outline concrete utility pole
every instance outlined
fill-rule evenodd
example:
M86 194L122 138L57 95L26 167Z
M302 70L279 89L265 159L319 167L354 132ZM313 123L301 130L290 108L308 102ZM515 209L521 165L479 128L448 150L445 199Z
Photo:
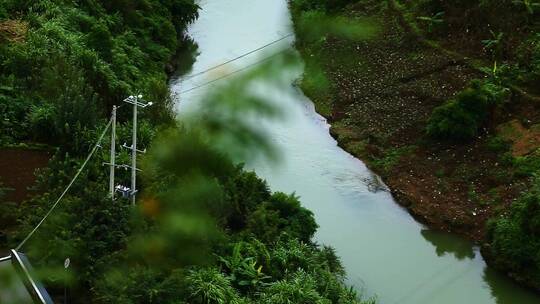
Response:
M137 151L137 115L138 107L137 103L138 99L136 96L133 106L133 110L132 133L132 162L131 167L132 165L131 172L131 185L132 195L131 197L132 201L132 205L135 205L136 201L136 194L137 190L136 185L136 173Z
M136 184L136 174L138 170L136 166L137 162L137 153L143 153L146 151L137 150L137 125L138 107L145 108L152 105L152 102L145 103L142 99L142 94L137 96L130 96L123 101L129 103L133 105L133 120L132 139L132 143L131 147L123 146L126 148L131 149L131 157L132 161L131 168L131 196L132 204L135 205L136 199L136 191L137 193Z
M110 181L109 188L112 201L113 199L114 201L115 191L115 158L116 154L115 150L116 138L116 112L117 108L115 104L113 107L111 120L112 120L111 130L110 163Z

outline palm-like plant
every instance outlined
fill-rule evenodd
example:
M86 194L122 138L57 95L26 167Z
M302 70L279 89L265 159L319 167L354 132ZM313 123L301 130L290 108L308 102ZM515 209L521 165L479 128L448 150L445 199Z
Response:
M310 247L306 244L294 239L281 240L272 252L272 270L277 272L274 277L280 278L287 273L296 271L299 269L303 269L310 272L315 267L320 266L319 261L317 261Z
M311 274L306 273L304 270L300 270L295 273L288 279L276 282L269 286L261 296L260 303L269 304L287 304L291 303L306 304L329 304L332 302L322 297L317 291L316 281Z
M490 31L492 37L489 39L482 40L485 49L491 51L494 55L494 56L498 58L502 55L502 48L503 44L504 34L503 32L496 33L491 30Z
M190 293L191 293L192 301L197 301L194 303L211 304L218 304L239 303L240 298L234 289L231 285L231 281L216 268L204 269L192 270L186 278Z
M257 261L255 257L244 257L241 252L242 248L242 243L236 243L233 249L233 254L228 257L218 257L229 273L228 279L235 285L244 289L256 289L263 284L265 280L269 279L270 277L264 274L262 265L258 265Z
M428 24L428 28L427 29L430 34L433 31L436 26L441 25L445 22L443 18L445 14L446 13L442 11L437 13L432 16L423 16L417 17L417 21L418 20L422 21Z

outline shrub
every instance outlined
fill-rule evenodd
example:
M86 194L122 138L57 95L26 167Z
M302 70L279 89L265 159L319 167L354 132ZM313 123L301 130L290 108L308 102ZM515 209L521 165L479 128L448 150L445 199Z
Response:
M86 36L87 45L101 54L105 60L109 60L111 56L111 51L113 48L113 39L111 34L107 26L101 23L93 24L89 34Z
M337 303L348 304L375 303L374 300L362 301L355 291L344 287L342 280L327 270L321 269L317 269L313 272L302 269L289 273L286 278L270 284L266 289L261 292L261 296L256 303L281 304L297 303L302 304L324 304Z
M115 271L106 274L103 279L99 281L93 292L98 295L95 298L95 303L111 303L124 304L143 303L147 304L158 303L185 303L178 300L186 297L186 287L184 283L185 278L181 271L173 270L171 274L162 273L154 269L140 266L135 266L120 272Z
M330 302L319 294L316 289L316 280L309 274L301 270L292 275L290 279L279 281L273 284L263 293L259 302L265 304L287 304L291 303L308 304L329 304Z
M289 195L282 193L275 193L270 197L269 201L261 204L248 219L247 229L253 233L259 238L265 242L276 240L280 234L284 232L304 242L309 242L313 236L318 227L311 211L302 207L298 199L295 195Z
M261 202L266 201L270 198L270 192L267 184L262 180L253 172L243 172L239 166L234 174L227 179L224 183L225 196L226 196L227 213L225 221L228 227L234 230L238 230L245 227L248 215L254 212L257 207ZM271 229L271 227L266 228Z
M231 281L216 268L210 268L206 269L192 270L187 277L186 280L192 301L190 303L218 304L227 303L237 303L239 300L239 296L231 285Z
M227 257L220 257L220 260L225 267L229 274L229 278L234 286L238 289L243 291L256 290L262 285L264 281L270 278L263 273L263 264L259 264L256 257L247 255L248 256L243 256L242 249L245 243L241 242L234 245L234 246L232 255ZM262 251L266 252L265 248L261 246ZM250 254L258 255L258 252L254 252Z
M275 246L270 253L270 268L273 278L282 279L286 273L300 269L303 269L307 271L314 272L321 270L329 271L337 277L342 277L345 273L340 261L336 255L334 249L330 247L320 247L310 244L301 242L283 233Z
M487 147L490 151L502 154L507 152L511 150L511 146L510 142L501 137L497 136L493 136L488 139L487 143Z
M15 142L18 137L19 139L21 134L23 137L27 135L27 126L25 122L26 120L22 121L18 121L16 117L11 116L11 115L4 112L5 109L1 103L3 100L0 94L0 129L2 130L2 134L0 134L0 146L6 146ZM24 128L21 130L19 129Z
M345 7L347 5L357 1L351 0L292 0L292 7L297 10L302 11L316 10L320 10L328 12L334 12Z
M460 93L457 97L434 109L427 126L427 134L432 137L443 139L462 140L466 140L476 136L480 127L490 118L495 107L501 103L507 92L505 88L500 87L488 82L482 83L476 80L471 86Z
M523 195L513 206L509 215L494 221L489 224L488 235L488 239L490 246L490 252L495 261L496 265L511 273L518 273L525 274L527 280L540 287L540 189L539 178L536 178L535 184L531 190Z
M54 138L55 123L54 119L55 115L55 110L53 106L49 104L45 104L42 106L36 106L32 107L29 113L29 120L31 127L32 133L36 139L43 140L49 140Z
M532 88L540 88L540 34L536 33L538 34L534 35L529 39L523 42L518 51L518 56L521 68L524 68L524 74L520 75L523 80L529 83Z
M519 176L531 177L538 172L540 172L540 150L537 150L529 155L523 156L514 157L510 160L516 169L516 174Z

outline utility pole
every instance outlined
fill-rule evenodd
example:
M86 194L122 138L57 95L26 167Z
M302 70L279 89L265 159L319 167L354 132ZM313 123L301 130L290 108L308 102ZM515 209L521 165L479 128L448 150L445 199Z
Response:
M125 148L131 149L131 197L132 204L135 205L136 199L136 191L137 193L136 184L136 174L138 170L136 166L137 160L137 153L144 153L144 151L137 150L137 125L138 107L145 108L152 105L152 102L145 103L142 99L142 94L137 96L130 96L123 101L129 103L133 105L133 119L132 140L132 144L130 148L124 145L124 149Z
M68 303L68 299L67 284L68 283L64 282L64 304L66 304ZM66 277L67 279L67 275L68 269L70 265L70 258L66 258L64 262L64 270L65 268Z
M111 198L114 202L115 190L115 158L116 154L115 150L116 138L116 112L117 108L115 104L113 107L111 120L112 120L111 132L110 161L110 182L109 187Z
M131 172L131 186L132 194L131 198L133 206L136 202L136 190L137 192L136 183L136 175L137 147L137 115L138 107L137 103L138 99L138 95L135 99L135 102L133 102L133 110L132 133L132 162L131 167L132 165Z

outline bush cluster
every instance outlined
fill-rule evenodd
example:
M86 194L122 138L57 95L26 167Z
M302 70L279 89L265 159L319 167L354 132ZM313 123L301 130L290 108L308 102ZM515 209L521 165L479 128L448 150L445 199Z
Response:
M291 0L291 6L297 11L303 11L318 10L326 12L334 12L345 7L346 5L357 2L353 0Z
M540 282L540 180L536 178L534 186L517 201L512 207L509 215L504 217L493 220L489 225L488 235L489 253L493 260L495 265L512 274L513 276L529 283L534 282Z
M522 70L522 74L519 79L523 81L536 93L538 92L538 88L540 88L540 34L536 34L531 36L530 38L523 42L519 49L519 64Z
M453 99L434 109L427 126L427 134L432 137L443 139L458 140L467 140L476 136L480 128L487 122L495 108L502 102L506 94L507 90L489 82L484 82L474 81L470 87L466 89Z

